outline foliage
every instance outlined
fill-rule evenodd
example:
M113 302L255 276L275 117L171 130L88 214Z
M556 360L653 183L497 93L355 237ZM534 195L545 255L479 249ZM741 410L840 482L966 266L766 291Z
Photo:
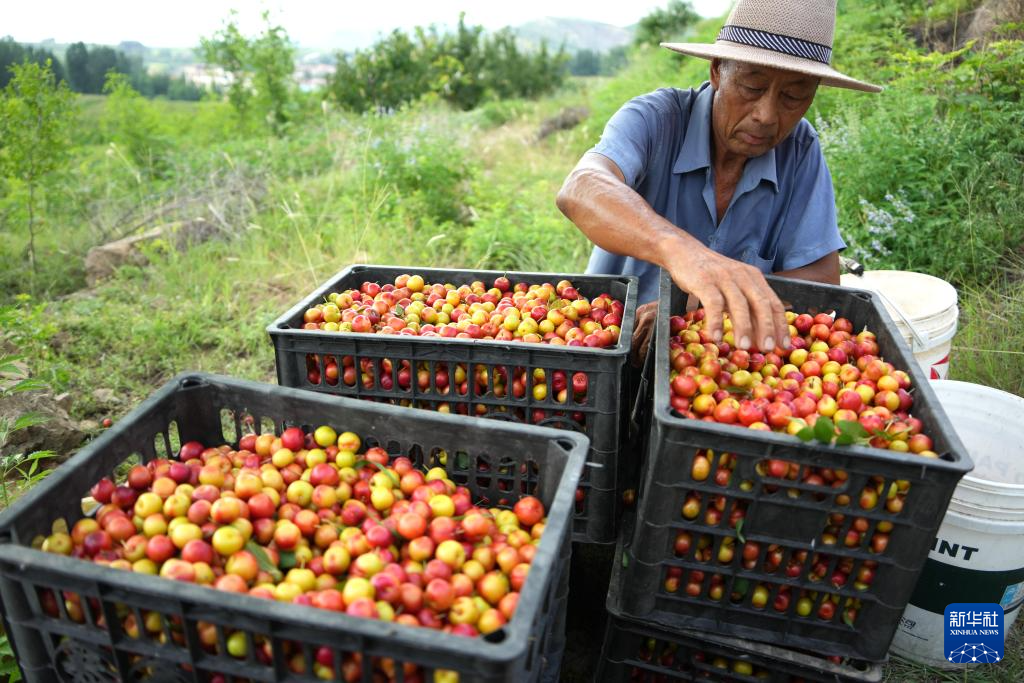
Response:
M467 25L461 14L455 32L443 35L435 27L415 29L412 36L397 29L367 50L357 50L352 55L338 54L337 68L328 86L329 93L339 105L351 111L384 113L392 111L426 96L433 95L460 109L469 110L488 100L510 98L533 98L552 91L562 83L568 56L562 49L553 55L544 42L533 54L521 50L512 31L507 28L485 36L482 27Z
M104 91L107 96L101 126L105 135L129 160L146 173L159 176L166 173L171 142L157 106L145 99L131 87L126 76L114 71L107 73L107 80Z
M46 314L46 303L33 303L29 295L19 295L13 304L0 304L0 328L3 332L3 340L20 353L25 359L30 359L29 368L32 375L32 382L39 382L57 391L66 389L70 374L53 346L52 341L60 329L59 325Z
M667 7L656 9L641 19L638 24L634 36L634 45L656 45L661 42L681 38L700 18L689 0L669 0Z
M51 470L40 468L41 462L54 456L53 451L37 451L30 453L17 453L0 457L0 481L3 485L0 494L0 508L9 506L17 493L33 486L47 476ZM18 362L22 358L12 355L0 355L0 376L4 376L5 382L0 387L0 400L7 398L19 393L45 388L45 384L33 378L26 376ZM44 416L34 413L27 413L18 416L12 421L6 418L0 418L0 449L7 444L12 434L47 421ZM13 487L7 484L13 478Z
M9 683L16 683L22 679L20 669L15 659L13 649L7 635L0 628L0 676Z
M1024 319L1024 264L1015 258L1008 269L988 282L962 287L959 293L959 328L953 343L953 349L950 361L950 379L975 382L1024 397L1024 327L1013 322Z
M456 142L437 131L431 131L422 126L414 128L386 123L377 125L365 162L373 180L389 189L389 199L386 203L390 210L410 218L417 225L434 225L465 221L467 209L466 204L467 181L472 177L474 170L464 151Z
M103 92L108 74L111 70L127 76L144 72L141 59L137 57L133 58L108 46L95 46L90 48L80 41L70 45L65 54L65 58L70 85L73 90L83 93L96 94Z
M31 46L22 45L8 36L0 39L0 89L5 88L11 77L10 66L19 65L25 62L32 62L42 66L46 64L48 60L57 81L65 80L64 70L59 61L51 51Z
M612 75L625 66L628 61L628 49L624 46L620 46L604 52L587 49L578 50L570 59L567 64L570 73L575 76Z
M291 117L294 86L291 81L295 51L284 28L271 22L269 12L263 12L264 30L260 35L250 38L243 35L238 27L236 15L233 11L231 17L223 28L211 37L202 39L199 52L206 63L220 66L229 75L228 99L240 118L245 122L253 115L263 118L275 133L280 134Z
M1024 82L1024 42L1014 40L996 41L983 46L971 44L952 52L929 52L898 38L890 46L884 66L855 57L849 61L854 72L889 76L886 91L879 96L856 99L825 90L816 101L815 123L833 176L842 230L854 256L872 268L892 268L924 271L966 285L982 284L995 276L1004 258L1024 244L1024 198L1024 143L1016 133L1024 124L1024 107L1019 96ZM865 14L875 5L866 2Z
M44 65L28 62L10 67L13 75L0 100L0 171L25 185L28 193L26 200L29 241L27 251L32 271L34 287L37 271L35 243L36 225L36 192L49 174L60 168L67 156L71 142L69 132L73 116L72 95L64 83L57 82L48 62Z
M112 71L125 75L132 87L147 97L165 96L171 99L198 100L202 95L202 90L181 76L172 79L168 74L148 74L140 56L128 54L108 46L95 46L91 48L79 41L68 46L64 56L67 70L69 85L76 92L88 94L101 94L104 90L108 73Z
M377 42L371 50L358 50L351 55L339 55L335 72L332 77L328 88L337 103L347 109L359 112L372 110L379 112L392 111L431 90L432 57L424 48L432 39L424 29L418 29L416 40L404 32L397 29Z
M520 98L487 101L477 108L476 112L484 125L490 127L500 126L516 119L526 113L526 101Z

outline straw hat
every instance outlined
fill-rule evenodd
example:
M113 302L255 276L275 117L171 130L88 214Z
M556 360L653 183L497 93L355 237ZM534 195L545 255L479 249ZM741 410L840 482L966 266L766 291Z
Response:
M869 92L879 92L883 88L842 75L830 66L836 13L836 0L739 0L713 44L693 43L661 43L664 47L677 52L707 59L717 58L734 60L817 76L826 85Z

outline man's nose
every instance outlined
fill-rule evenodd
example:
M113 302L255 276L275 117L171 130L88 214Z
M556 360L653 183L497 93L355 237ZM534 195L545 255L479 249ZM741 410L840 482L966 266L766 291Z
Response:
M756 123L766 128L772 128L778 123L778 111L777 104L769 92L766 92L755 104L752 114Z

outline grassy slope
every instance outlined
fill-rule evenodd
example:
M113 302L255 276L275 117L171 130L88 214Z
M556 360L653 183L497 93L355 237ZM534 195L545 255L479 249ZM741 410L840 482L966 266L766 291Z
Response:
M111 388L122 398L124 410L173 374L186 369L222 372L262 380L273 379L273 352L263 328L286 307L345 266L356 261L430 266L526 268L572 272L581 270L588 252L584 238L556 211L553 197L575 157L555 136L537 144L533 140L540 120L586 97L584 89L540 102L520 105L515 116L501 126L491 127L476 114L454 114L428 105L400 115L386 127L336 114L304 134L310 145L327 146L325 162L304 171L287 168L290 156L304 154L302 141L277 144L267 140L266 199L245 228L226 240L213 240L181 252L172 249L150 248L148 268L126 267L96 289L56 301L32 324L55 323L55 328L25 338L41 358L49 345L49 362L37 370L77 397L72 412L81 417L95 414L92 388ZM461 149L476 171L462 197L476 218L468 224L433 224L416 219L417 198L379 175L371 148L382 135L424 131Z

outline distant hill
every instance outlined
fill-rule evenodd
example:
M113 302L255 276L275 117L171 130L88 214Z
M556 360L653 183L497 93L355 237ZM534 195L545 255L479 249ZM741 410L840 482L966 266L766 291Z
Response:
M583 49L604 52L631 42L633 35L633 29L589 20L572 18L547 17L515 26L513 30L524 47L531 48L538 46L545 39L549 47L556 49L564 43L568 52L573 53Z

